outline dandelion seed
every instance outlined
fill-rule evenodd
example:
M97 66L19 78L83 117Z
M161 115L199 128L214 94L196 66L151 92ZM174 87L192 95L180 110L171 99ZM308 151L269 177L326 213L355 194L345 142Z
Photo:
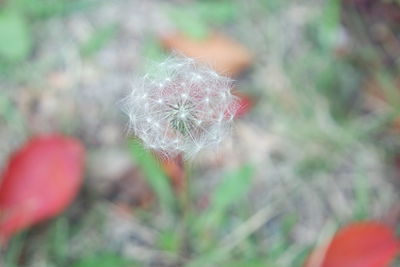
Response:
M132 93L124 99L125 110L130 119L130 129L148 147L159 151L168 157L182 153L189 157L206 148L218 144L230 131L232 119L237 109L237 98L231 94L231 80L217 74L209 68L196 62L192 59L179 56L172 56L155 68L155 72L146 74L142 80L134 85Z

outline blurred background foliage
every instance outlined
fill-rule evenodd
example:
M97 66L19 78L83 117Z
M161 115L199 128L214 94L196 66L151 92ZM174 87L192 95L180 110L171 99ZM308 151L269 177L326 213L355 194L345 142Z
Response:
M95 3L88 1L48 1L36 0L32 1L28 0L16 0L14 1L4 1L1 3L0 26L0 33L1 39L0 54L3 70L7 70L7 67L10 67L27 59L33 51L34 45L37 45L38 40L35 39L34 30L35 25L47 19L58 16L65 16L73 12L80 11Z
M398 191L400 98L398 68L399 45L398 38L400 8L397 1L339 0L332 1L250 0L183 0L179 1L143 0L2 0L0 6L0 166L5 166L10 153L32 135L50 132L62 132L79 138L89 150L84 185L76 201L59 217L31 228L14 237L1 255L5 266L63 266L90 267L147 266L302 266L312 247L321 244L341 225L349 221L376 218L398 226ZM183 167L174 163L168 167L136 141L126 135L126 124L118 101L129 91L132 78L147 69L145 62L162 60L172 50L194 53L200 58L214 58L210 51L223 55L231 42L234 48L244 47L244 60L234 53L227 56L229 64L243 65L235 79L235 90L249 97L246 114L237 120L234 136L215 152L208 152ZM217 34L224 42L210 41ZM177 32L186 37L180 39L171 34ZM217 58L212 64L220 64L224 59ZM193 48L193 43L204 49Z

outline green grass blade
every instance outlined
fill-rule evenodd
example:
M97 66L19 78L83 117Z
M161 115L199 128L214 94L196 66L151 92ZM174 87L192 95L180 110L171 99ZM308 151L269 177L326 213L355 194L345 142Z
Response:
M159 201L162 208L172 212L175 209L176 205L171 186L168 179L162 170L159 163L152 154L141 145L138 141L132 140L129 144L130 151L132 155L141 169L150 185L154 191Z
M211 197L210 206L204 215L201 221L201 225L205 225L213 228L217 225L219 225L231 207L247 193L249 189L251 182L251 178L254 173L254 167L248 165L244 165L238 170L228 174L226 176L213 193Z

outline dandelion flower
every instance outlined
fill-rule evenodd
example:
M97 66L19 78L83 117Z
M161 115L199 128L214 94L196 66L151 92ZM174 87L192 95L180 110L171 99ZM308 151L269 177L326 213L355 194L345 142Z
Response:
M187 157L191 157L201 150L218 144L229 134L233 118L237 108L237 99L231 93L232 82L229 78L221 76L210 68L197 62L193 59L175 55L170 57L165 61L157 65L141 79L134 83L132 92L124 100L125 111L129 117L130 130L141 139L146 147L160 152L167 157L172 157L182 153Z

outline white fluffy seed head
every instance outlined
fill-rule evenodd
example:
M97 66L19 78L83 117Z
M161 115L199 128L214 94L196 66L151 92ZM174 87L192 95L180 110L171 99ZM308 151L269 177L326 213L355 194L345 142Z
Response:
M130 120L130 130L149 148L157 150L167 157L172 157L182 153L188 158L205 148L218 144L229 134L233 117L238 107L236 97L231 94L232 81L228 78L219 75L212 69L199 63L192 59L177 55L173 55L164 62L155 66L151 72L135 83L131 94L124 99L124 108Z

